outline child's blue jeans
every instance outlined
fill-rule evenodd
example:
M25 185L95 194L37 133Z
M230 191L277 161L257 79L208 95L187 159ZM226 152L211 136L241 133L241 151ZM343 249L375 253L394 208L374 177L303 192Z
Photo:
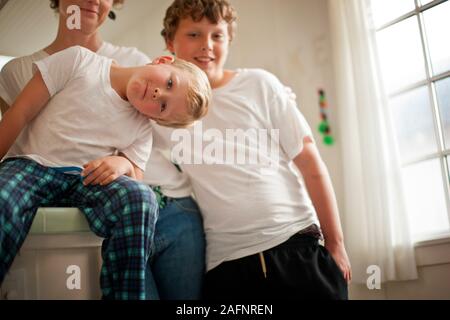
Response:
M168 198L165 207L159 211L159 217L156 225L155 236L147 270L147 295L152 299L175 300L200 300L205 269L205 239L200 211L195 201L190 197L183 198Z

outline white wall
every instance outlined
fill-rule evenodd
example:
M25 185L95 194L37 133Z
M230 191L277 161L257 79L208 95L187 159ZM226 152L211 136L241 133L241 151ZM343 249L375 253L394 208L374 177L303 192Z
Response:
M168 0L160 0L152 2L151 7L142 6L142 9L132 22L128 22L125 26L122 23L122 15L127 14L126 10L129 3L126 3L123 9L117 12L118 17L117 21L110 23L121 25L121 29L116 28L116 32L112 32L109 30L102 30L102 34L105 40L107 40L115 44L125 46L133 46L138 48L151 57L155 57L164 54L169 54L165 49L165 44L160 33L162 29L162 23L165 11L172 1ZM140 2L145 0L136 0Z

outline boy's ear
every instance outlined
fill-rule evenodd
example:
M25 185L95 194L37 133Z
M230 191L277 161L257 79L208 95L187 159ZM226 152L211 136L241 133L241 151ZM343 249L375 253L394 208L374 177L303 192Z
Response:
M170 56L161 56L154 59L153 58L152 64L170 64L174 62L174 57Z
M174 52L174 50L173 41L169 40L165 42L167 43L166 44L167 50L173 54Z

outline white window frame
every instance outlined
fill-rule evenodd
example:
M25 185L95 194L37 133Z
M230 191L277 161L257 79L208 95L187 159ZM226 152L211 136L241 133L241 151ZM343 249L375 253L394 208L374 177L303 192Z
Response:
M450 176L449 172L450 158L450 147L446 149L444 142L444 133L442 123L440 116L436 90L436 82L450 77L450 69L437 75L433 75L430 51L429 51L423 14L424 12L441 4L449 0L435 0L425 5L421 5L419 0L414 0L415 4L415 9L407 13L376 28L374 32L379 32L403 21L407 19L415 16L418 21L422 49L425 59L426 79L407 86L393 92L388 95L388 99L390 100L400 95L418 88L426 86L429 94L432 110L434 129L436 133L438 152L409 161L402 163L402 168L434 159L439 159L442 171L442 181L446 198L447 216L450 225ZM416 239L419 242L446 237L450 237L450 232L448 231L443 234L441 233L426 234Z

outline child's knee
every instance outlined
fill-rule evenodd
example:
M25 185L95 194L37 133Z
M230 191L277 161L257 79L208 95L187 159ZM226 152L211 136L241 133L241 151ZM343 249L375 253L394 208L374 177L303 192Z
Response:
M133 212L136 214L140 214L144 215L146 219L155 220L157 219L158 211L158 205L156 196L149 186L139 182L127 178L120 180L121 185L117 192L119 195L119 205L121 209L127 212Z
M129 198L136 206L141 205L146 212L148 210L153 212L157 211L158 206L157 202L157 198L155 194L152 189L148 186L142 183L135 181L131 181L133 182L127 189L129 194Z

